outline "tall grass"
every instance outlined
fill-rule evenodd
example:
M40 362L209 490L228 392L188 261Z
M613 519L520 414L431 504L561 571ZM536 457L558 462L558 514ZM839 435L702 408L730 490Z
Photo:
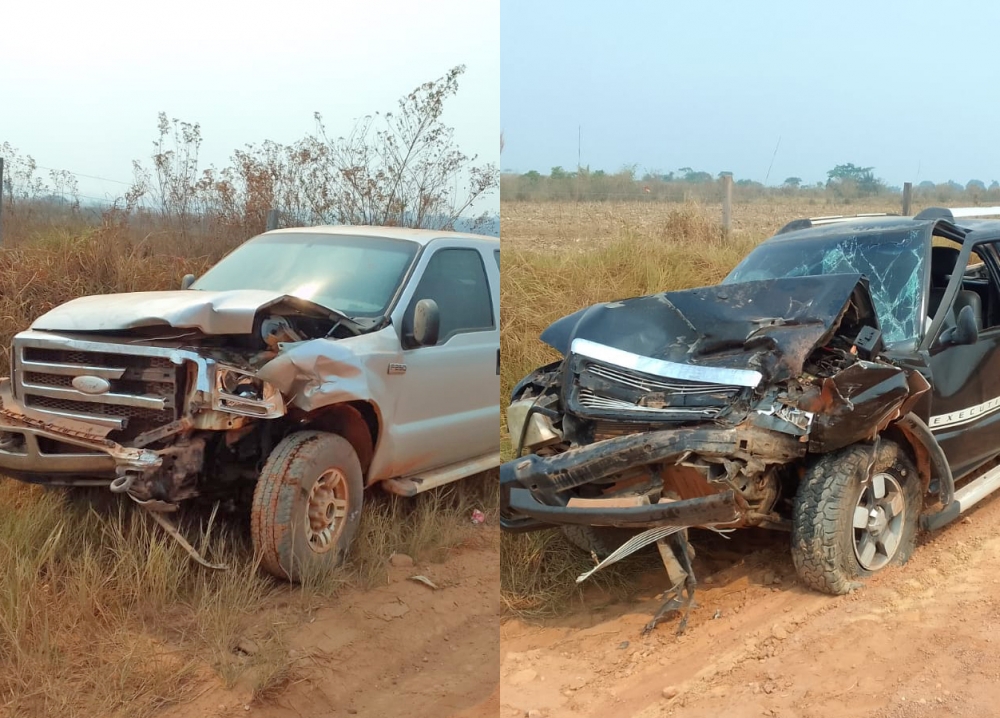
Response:
M540 244L509 235L506 221L502 226L504 247L501 258L501 401L505 409L513 385L536 367L558 358L558 354L538 340L539 333L554 320L591 304L659 292L718 283L766 234L737 233L726 239L720 227L697 206L683 205L663 212L662 208L650 209L665 215L660 222L632 221L634 207L629 205L615 218L616 205L607 206L609 224L617 226L604 241L581 247L569 240L561 252L548 243ZM557 532L548 531L524 535L504 535L501 539L501 597L508 611L525 617L556 613L581 595L573 580L590 561ZM629 564L625 562L594 575L607 587L620 593L628 582ZM510 457L511 447L504 417L501 432L504 455ZM501 206L502 217L509 210Z

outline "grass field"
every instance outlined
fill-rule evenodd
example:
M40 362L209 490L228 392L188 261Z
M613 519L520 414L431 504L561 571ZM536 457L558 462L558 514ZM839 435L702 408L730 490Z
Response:
M720 224L721 206L709 205L639 202L621 203L501 202L502 253L501 296L502 405L506 405L511 389L527 372L559 356L539 341L537 336L550 322L590 304L663 291L708 285L720 281L744 255L790 220L812 216L900 211L891 197L886 204L825 204L821 202L780 202L734 204L732 236L724 237ZM501 591L507 609L523 617L556 613L580 595L572 579L589 564L589 558L567 543L557 531L519 536L502 536ZM627 592L630 585L628 561L594 575L617 593ZM502 423L502 447L506 457L511 455L511 442Z
M210 535L206 515L187 515L185 531L214 560L228 563L230 571L212 572L195 565L175 542L129 505L111 501L69 495L0 479L0 716L146 716L188 697L215 676L225 685L249 685L255 696L270 696L295 677L296 668L284 642L285 630L302 622L314 608L345 589L377 585L386 581L388 556L397 551L428 562L443 559L448 550L472 538L471 509L485 509L487 521L496 524L496 473L406 501L377 492L369 493L361 527L348 563L333 575L295 588L261 575L249 545L248 523L238 519L217 520ZM81 295L123 291L174 289L186 272L199 273L232 247L224 242L186 239L168 232L136 235L127 225L107 221L99 227L43 226L10 241L0 253L0 346L9 346L11 336L51 307ZM248 637L259 647L251 656L239 656L235 646ZM0 360L0 376L8 372L6 350Z

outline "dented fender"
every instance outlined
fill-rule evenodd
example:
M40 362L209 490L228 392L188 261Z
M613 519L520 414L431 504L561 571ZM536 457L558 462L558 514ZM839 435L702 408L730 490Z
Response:
M277 356L258 370L257 376L277 388L285 397L288 404L308 412L335 403L358 400L371 402L373 395L369 382L369 375L364 364L344 340L337 341L323 338L281 345L281 351Z

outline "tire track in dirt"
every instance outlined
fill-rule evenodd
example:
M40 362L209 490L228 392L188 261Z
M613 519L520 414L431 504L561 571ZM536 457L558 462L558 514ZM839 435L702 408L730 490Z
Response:
M574 616L536 628L512 621L501 627L501 716L524 716L528 710L552 718L613 715L632 718L781 716L785 718L869 716L895 718L948 715L977 717L998 715L1000 693L1000 502L994 499L963 521L925 538L908 565L876 577L864 589L849 596L831 597L808 591L796 578L785 543L759 550L718 573L697 594L698 602L685 635L675 636L676 620L664 622L645 640L638 635L657 603L651 600L601 610L592 602ZM654 578L659 589L665 588L665 576Z

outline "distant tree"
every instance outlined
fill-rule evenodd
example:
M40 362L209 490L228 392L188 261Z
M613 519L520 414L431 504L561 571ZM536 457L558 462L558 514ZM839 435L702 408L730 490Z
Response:
M968 181L965 187L966 191L978 190L982 191L986 191L986 186L984 182L980 180L976 179L972 179Z
M836 166L827 172L828 177L827 186L836 190L845 195L851 193L852 189L856 188L858 194L865 195L877 194L885 189L885 183L874 175L874 167L859 167L850 162Z
M607 173L603 170L595 170L592 174L593 177L605 177Z
M701 183L714 181L712 175L707 172L694 170L689 167L683 167L678 170L682 180L691 183Z
M924 180L918 184L918 188L922 190L933 190L937 187L934 182L928 180Z
M798 177L792 176L794 177L789 177L784 180L783 186L788 187L794 189L799 189L802 184L802 179Z
M675 174L673 171L667 173L659 175L660 181L667 182L671 182L676 179Z
M565 179L569 177L569 173L565 169L560 166L556 166L551 168L550 177L555 180Z
M524 178L531 182L538 182L541 178L541 174L535 170L532 170L527 172L522 175Z
M959 183L953 180L947 180L946 186L951 189L957 191L963 191L965 188Z
M1000 184L997 180L993 180L990 184L988 189L991 190L996 190L1000 189Z

